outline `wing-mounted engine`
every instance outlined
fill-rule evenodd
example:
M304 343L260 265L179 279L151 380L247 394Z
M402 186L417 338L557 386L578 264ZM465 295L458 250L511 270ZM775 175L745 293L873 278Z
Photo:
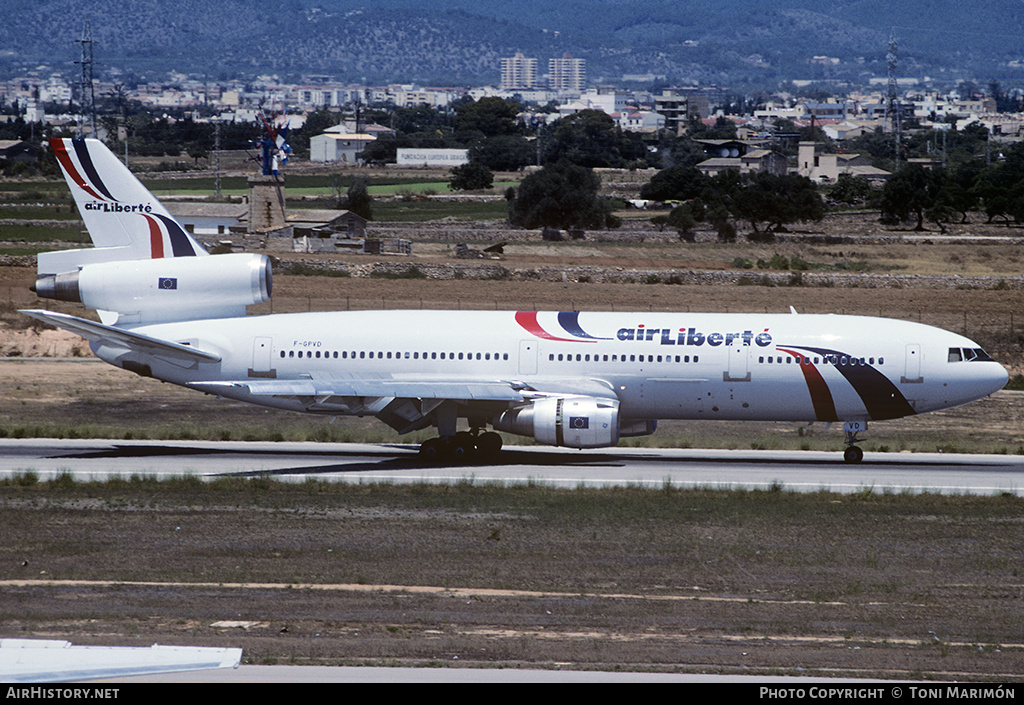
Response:
M579 448L593 448L613 446L619 442L620 432L619 403L616 399L581 397L540 398L529 405L508 410L493 419L492 424L495 430L533 437L539 444Z
M117 323L151 323L237 316L244 316L246 306L267 301L272 294L272 273L270 260L264 255L238 253L203 257L188 257L117 261L86 264L72 272L40 276L34 288L39 297L82 303L88 308L117 314Z

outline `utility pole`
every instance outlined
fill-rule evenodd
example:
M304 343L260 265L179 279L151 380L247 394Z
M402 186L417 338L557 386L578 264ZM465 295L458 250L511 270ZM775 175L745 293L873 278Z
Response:
M220 153L221 145L220 141L221 125L220 118L214 122L215 128L214 160L215 166L215 200L221 201L221 176Z
M81 39L74 42L81 44L81 61L75 62L81 66L80 92L81 96L81 112L78 122L78 136L82 138L84 131L84 122L88 114L90 121L90 137L97 137L96 126L95 103L93 76L93 46L96 42L92 38L90 21L86 20Z

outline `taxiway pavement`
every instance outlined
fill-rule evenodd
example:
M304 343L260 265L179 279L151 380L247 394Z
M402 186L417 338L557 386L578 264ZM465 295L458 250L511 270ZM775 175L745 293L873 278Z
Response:
M839 452L616 448L584 451L523 446L506 448L495 463L455 465L422 463L413 445L23 439L0 439L0 478L33 472L43 481L67 472L82 481L141 475L164 477L196 475L209 479L226 476L264 476L286 481L322 480L359 483L462 482L538 483L555 487L618 486L737 488L779 488L798 491L827 490L843 494L871 490L967 494L1024 493L1024 456L923 453L867 453L863 464L845 464Z

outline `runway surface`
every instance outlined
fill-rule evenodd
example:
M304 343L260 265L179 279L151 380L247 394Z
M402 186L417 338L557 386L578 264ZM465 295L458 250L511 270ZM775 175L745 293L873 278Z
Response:
M961 455L930 453L867 453L863 464L845 465L839 452L615 448L583 451L535 447L508 447L495 463L452 466L420 462L414 445L345 444L21 439L0 439L0 478L32 472L45 481L66 472L82 480L137 475L168 477L198 475L207 478L230 476L264 476L286 481L322 480L363 483L414 482L534 483L562 487L633 485L655 487L765 488L776 487L797 491L829 490L834 492L899 491L967 494L1024 493L1024 455Z

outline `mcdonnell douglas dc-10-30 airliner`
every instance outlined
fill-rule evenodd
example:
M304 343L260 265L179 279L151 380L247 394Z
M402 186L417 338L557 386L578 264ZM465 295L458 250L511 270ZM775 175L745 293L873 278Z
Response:
M420 445L426 459L493 457L503 445L498 431L532 437L537 443L581 449L615 446L622 437L652 434L659 419L702 419L844 423L847 463L863 460L859 437L868 423L949 408L983 398L1004 387L1008 372L965 336L917 323L846 315L681 313L386 310L246 316L246 306L268 300L272 290L271 264L265 255L249 253L210 255L99 140L53 139L51 145L95 247L39 254L36 292L40 297L77 302L97 312L100 322L42 309L24 313L85 337L96 356L126 370L227 398L298 412L376 417L402 434L435 426L439 435Z

